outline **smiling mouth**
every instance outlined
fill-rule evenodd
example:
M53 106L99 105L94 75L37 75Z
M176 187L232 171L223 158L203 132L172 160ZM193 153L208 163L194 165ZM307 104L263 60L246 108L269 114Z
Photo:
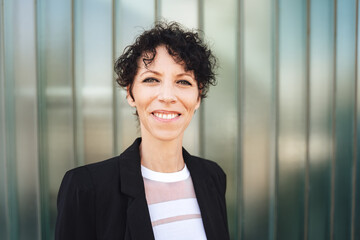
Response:
M174 113L163 113L153 112L152 114L158 118L166 120L170 120L175 118L179 116L180 116L180 114Z

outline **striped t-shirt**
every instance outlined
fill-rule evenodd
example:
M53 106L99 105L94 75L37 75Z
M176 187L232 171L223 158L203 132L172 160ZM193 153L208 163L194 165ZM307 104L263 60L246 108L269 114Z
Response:
M206 238L200 211L196 197L191 177L186 165L182 171L171 173L162 173L153 171L143 166L141 166L142 175L144 180L145 192L153 229L154 235L156 240L189 240L193 239L200 240L205 240Z

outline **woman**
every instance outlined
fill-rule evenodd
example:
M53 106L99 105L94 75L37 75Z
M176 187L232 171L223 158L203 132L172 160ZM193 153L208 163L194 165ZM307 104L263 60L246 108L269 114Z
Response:
M215 83L214 68L215 58L196 33L184 30L176 23L157 23L155 27L139 36L133 45L127 47L115 64L115 71L118 76L117 82L127 90L127 100L130 106L134 107L140 123L141 137L119 156L108 160L67 171L60 188L58 198L58 214L56 226L56 239L136 239L141 240L154 239L158 240L167 239L209 239L224 240L229 239L225 201L226 175L216 163L193 156L182 148L183 135L201 101L206 95L209 85Z

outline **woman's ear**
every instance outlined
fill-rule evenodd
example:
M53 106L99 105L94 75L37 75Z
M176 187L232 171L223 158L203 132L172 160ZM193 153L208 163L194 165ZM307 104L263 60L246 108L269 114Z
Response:
M127 94L126 98L128 102L128 104L132 107L136 107L135 101L131 95L130 93L130 89L128 85L127 90Z
M195 110L196 110L200 107L201 101L201 96L202 90L199 90L199 93L196 106L195 105Z
M200 97L199 97L196 104L195 109L196 110L200 107L201 99Z

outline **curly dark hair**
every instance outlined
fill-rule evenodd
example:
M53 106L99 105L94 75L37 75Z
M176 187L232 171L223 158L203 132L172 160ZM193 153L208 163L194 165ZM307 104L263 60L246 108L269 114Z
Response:
M138 69L138 61L141 56L143 56L142 60L145 66L149 65L154 59L156 55L156 47L163 45L167 48L169 54L173 57L175 61L184 65L185 71L194 71L194 75L197 82L201 99L205 98L209 88L209 85L215 85L216 81L215 76L216 58L208 47L202 40L198 32L187 30L178 23L174 22L167 23L165 22L157 22L153 28L144 32L136 38L134 44L130 45L125 48L123 53L116 61L114 67L115 72L118 76L116 79L117 83L122 87L129 87L130 96L134 99L132 92L133 82Z

